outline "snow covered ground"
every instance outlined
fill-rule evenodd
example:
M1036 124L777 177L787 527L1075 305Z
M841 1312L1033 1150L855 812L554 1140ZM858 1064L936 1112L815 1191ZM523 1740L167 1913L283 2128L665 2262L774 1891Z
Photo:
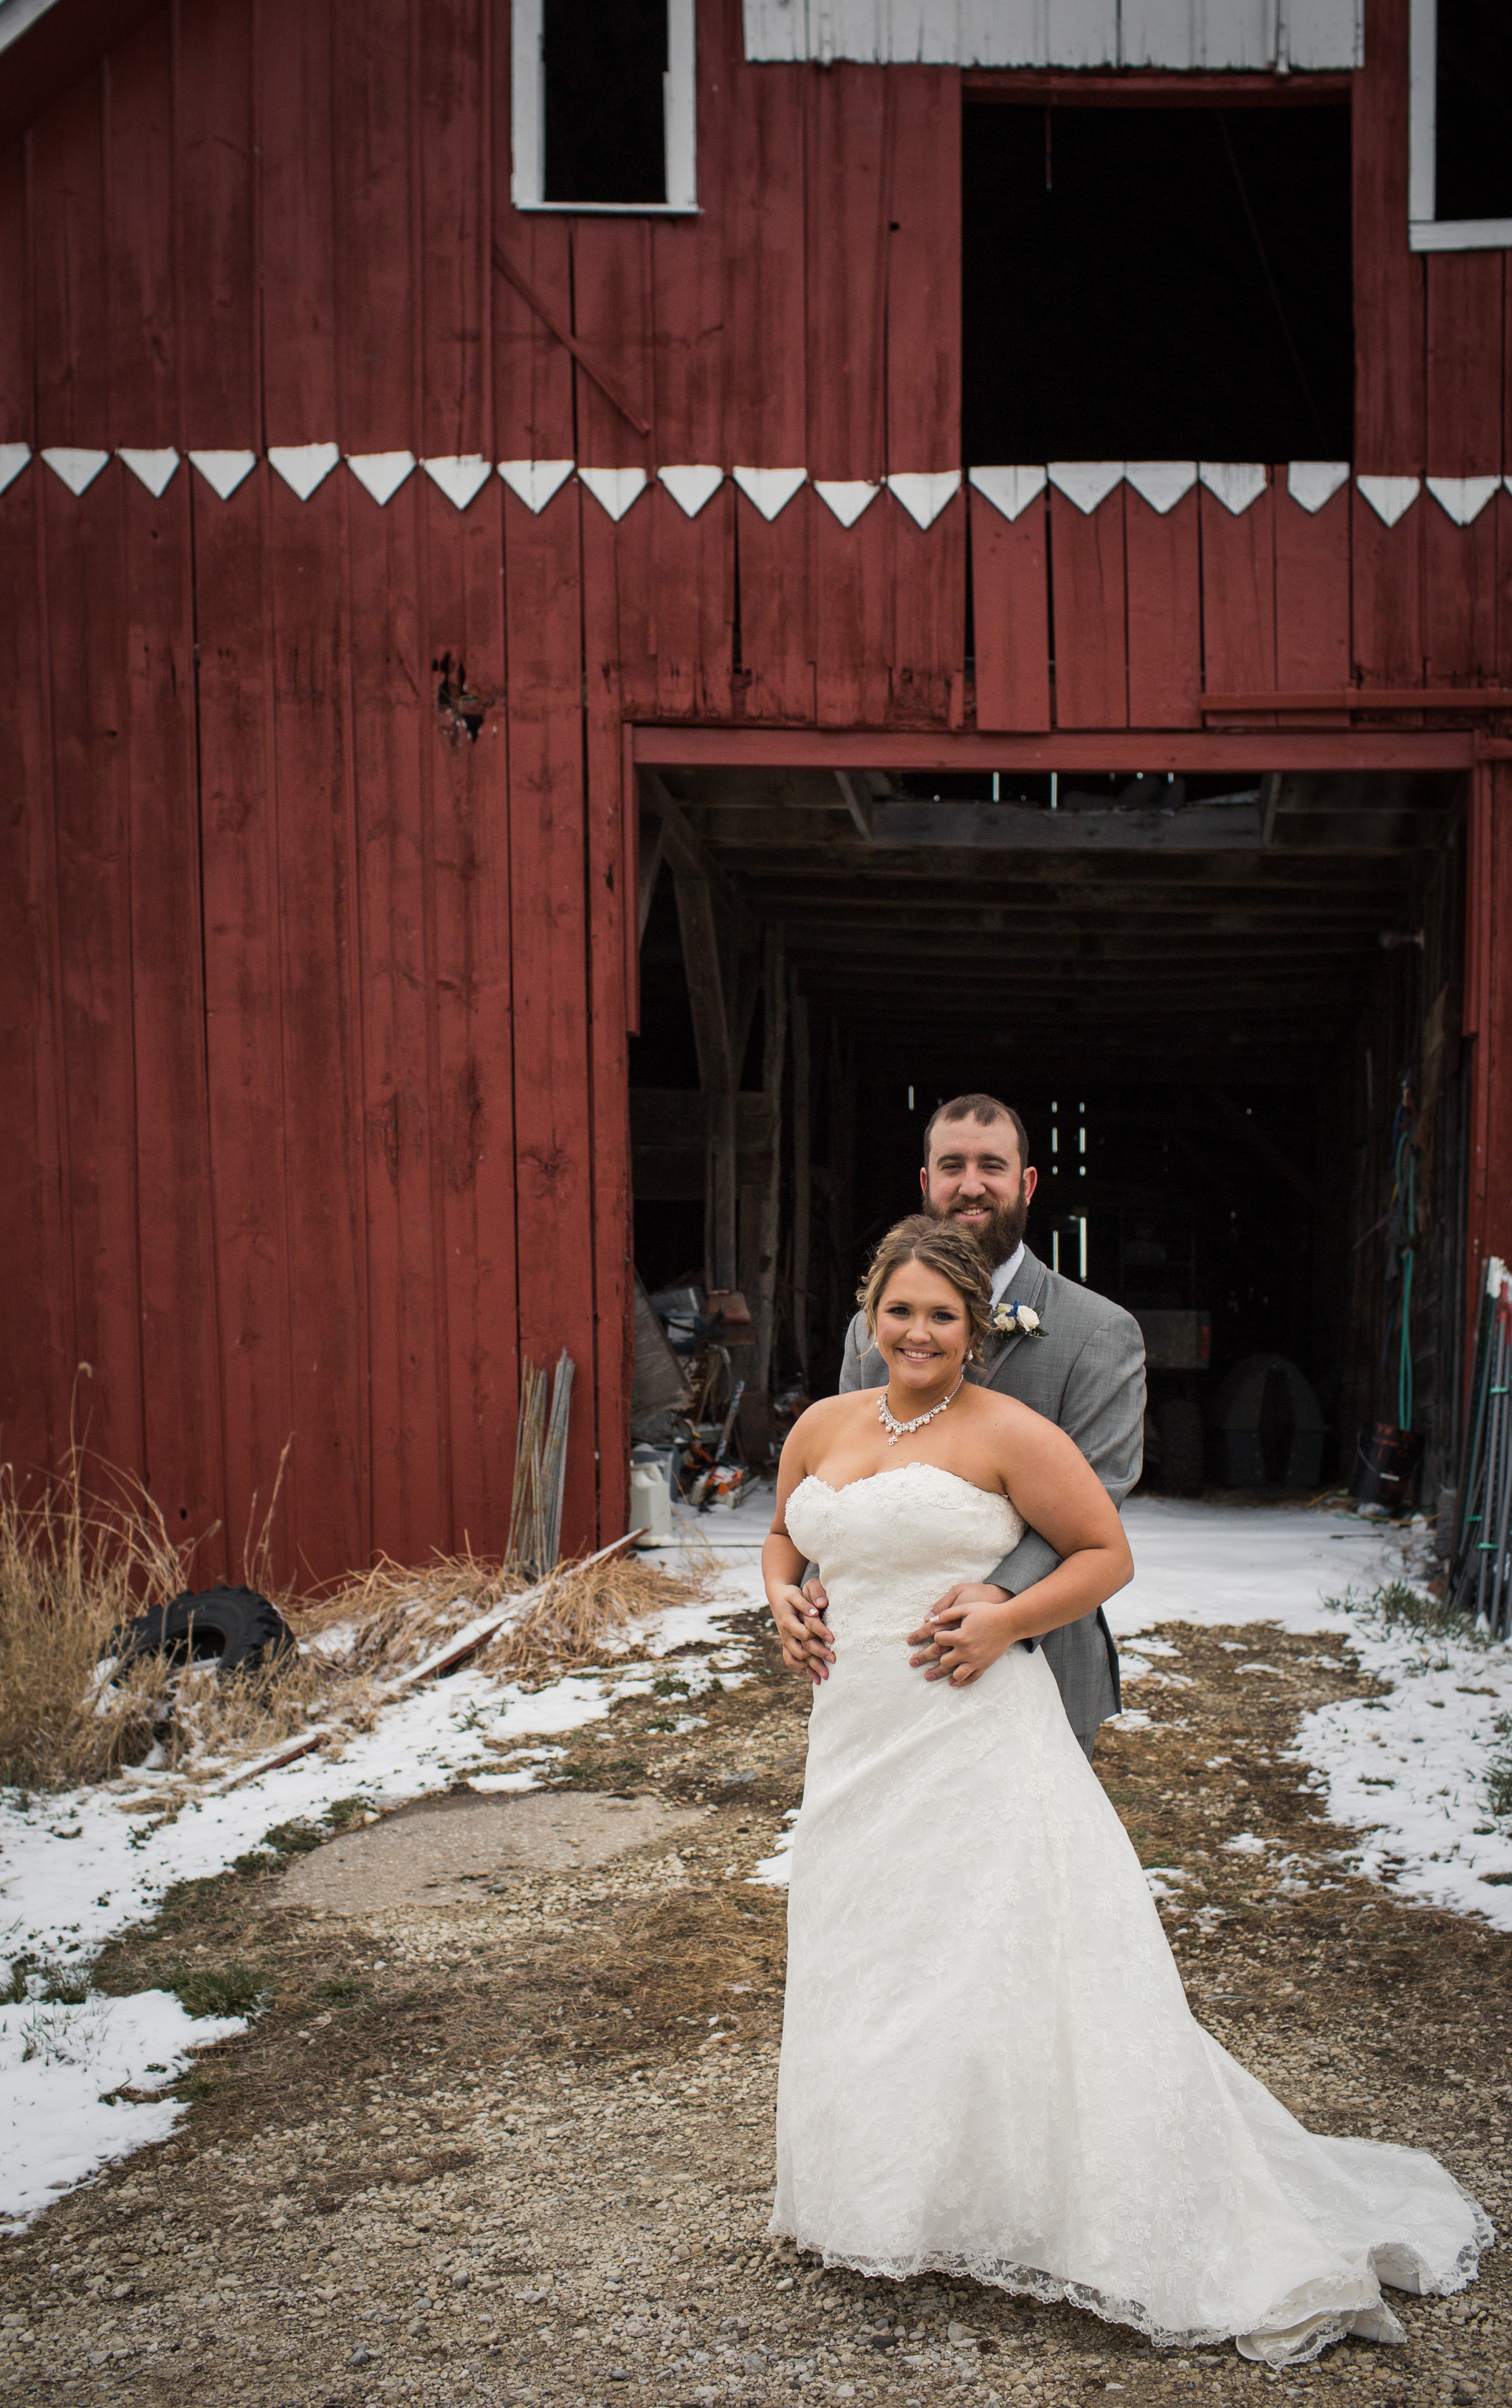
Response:
M671 1671L695 1694L712 1679L740 1681L746 1652L729 1621L762 1601L758 1552L770 1514L770 1490L695 1522L699 1538L717 1547L723 1570L711 1602L663 1614L650 1642L660 1665L613 1663L534 1691L467 1670L397 1700L338 1754L311 1756L219 1797L174 1789L164 1776L36 1799L0 1791L0 1962L36 1958L27 2000L0 2009L0 2222L24 2220L102 2165L165 2134L183 2110L172 2100L123 2100L121 2088L161 2089L183 2068L191 2048L239 2028L233 2022L192 2021L169 1994L47 2006L39 1995L60 1970L78 1975L110 1937L152 1911L173 1883L220 1872L280 1825L359 1798L378 1808L440 1789L465 1773L477 1789L525 1789L551 1774L569 1734ZM1297 1753L1324 1776L1329 1814L1370 1832L1361 1869L1406 1893L1512 1928L1512 1888L1485 1879L1512 1872L1512 1822L1491 1823L1482 1786L1500 1716L1512 1715L1512 1646L1381 1632L1357 1612L1324 1601L1399 1575L1412 1540L1341 1513L1206 1506L1138 1498L1126 1511L1137 1576L1109 1611L1134 1698L1159 1657L1136 1643L1159 1623L1277 1623L1289 1631L1338 1635L1391 1693L1382 1698L1339 1701L1304 1719ZM786 1833L762 1875L785 1880Z
M574 1673L535 1691L466 1669L401 1698L338 1752L314 1754L217 1797L159 1775L40 1797L0 1789L0 1976L32 1959L25 2000L0 2008L0 2226L34 2215L62 2190L145 2143L164 2138L185 2110L177 2101L134 2102L118 2098L120 2088L161 2089L187 2064L189 2051L242 2028L237 2020L191 2019L167 1992L71 2005L43 2001L47 1987L75 1986L108 1939L152 1913L175 1883L219 1873L288 1821L319 1821L335 1802L359 1799L378 1809L444 1788L464 1773L478 1791L526 1789L549 1775L564 1754L563 1739L665 1674L685 1682L691 1701L716 1678L730 1687L744 1679L747 1649L726 1626L750 1600L739 1574L721 1583L707 1604L669 1609L652 1626L649 1648L657 1660Z

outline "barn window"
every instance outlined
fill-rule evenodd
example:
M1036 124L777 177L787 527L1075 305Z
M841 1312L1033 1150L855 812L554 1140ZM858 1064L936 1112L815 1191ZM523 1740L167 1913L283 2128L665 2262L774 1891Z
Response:
M1504 0L1412 0L1411 139L1409 239L1414 251L1512 247L1512 15Z
M513 197L516 208L599 212L691 211L695 210L694 0L514 0L512 18Z
M1349 458L1352 449L1353 368L1349 116L1347 105L1101 107L1009 99L975 101L964 109L963 446L972 466L1108 459L1252 461Z

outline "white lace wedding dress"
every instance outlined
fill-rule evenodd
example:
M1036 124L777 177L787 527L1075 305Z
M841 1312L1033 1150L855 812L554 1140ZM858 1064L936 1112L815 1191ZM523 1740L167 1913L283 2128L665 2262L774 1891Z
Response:
M961 1691L909 1668L906 1634L951 1582L985 1577L1024 1526L1008 1503L933 1465L911 1463L835 1490L809 1476L791 1498L787 1527L823 1575L837 1660L813 1699L805 1794L792 1854L789 1964L777 2114L777 2180L772 2229L835 2263L898 2279L934 2269L1085 2308L1170 2344L1237 2339L1242 2354L1277 2365L1305 2360L1348 2331L1383 2342L1405 2338L1379 2286L1445 2293L1468 2284L1492 2230L1476 2203L1428 2153L1383 2143L1311 2135L1194 2021L1134 1849L1070 1730L1044 1653L1015 1647Z

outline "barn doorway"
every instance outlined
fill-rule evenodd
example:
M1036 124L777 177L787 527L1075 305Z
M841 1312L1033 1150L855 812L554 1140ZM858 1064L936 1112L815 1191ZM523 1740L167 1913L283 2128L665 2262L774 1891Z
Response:
M1041 1179L1028 1234L1035 1252L1141 1315L1155 1367L1152 1456L1168 1441L1167 1484L1320 1488L1349 1477L1362 1425L1402 1418L1423 1437L1418 1497L1432 1511L1450 1476L1461 1376L1468 1088L1462 1035L1464 778L1450 773L968 774L716 768L646 774L643 787L641 1017L631 1057L636 1265L645 1291L736 1289L752 1327L740 1368L752 1445L769 1429L773 1398L831 1389L866 1249L917 1197L921 1131L942 1097L981 1089L1011 1101L1027 1122ZM1243 1366L1256 1364L1244 1415L1248 1453L1227 1435L1220 1401ZM1297 1440L1315 1399L1319 1442Z

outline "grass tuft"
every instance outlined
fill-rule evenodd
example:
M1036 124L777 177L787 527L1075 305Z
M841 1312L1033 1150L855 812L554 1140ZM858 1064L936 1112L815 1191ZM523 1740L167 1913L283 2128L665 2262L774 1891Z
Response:
M173 1993L190 2016L251 2016L270 2003L272 1993L267 1982L245 1965L234 1964L220 1969L182 1967L166 1971L159 1985Z

